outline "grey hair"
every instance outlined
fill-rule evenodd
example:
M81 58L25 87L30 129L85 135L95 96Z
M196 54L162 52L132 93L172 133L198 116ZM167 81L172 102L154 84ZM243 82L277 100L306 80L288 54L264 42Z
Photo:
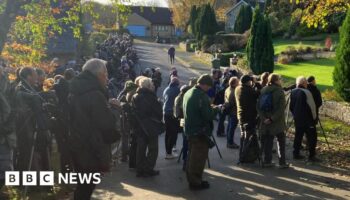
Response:
M143 88L144 88L152 90L154 89L154 85L153 84L152 79L148 78L141 78L139 84L141 85L138 87Z
M106 66L107 62L103 60L95 58L94 58L87 61L82 68L82 71L88 71L92 73L93 75L97 76L99 73L104 72L107 70Z
M304 76L300 76L296 78L296 85L298 86L304 84L302 83L307 83L307 81L305 77Z

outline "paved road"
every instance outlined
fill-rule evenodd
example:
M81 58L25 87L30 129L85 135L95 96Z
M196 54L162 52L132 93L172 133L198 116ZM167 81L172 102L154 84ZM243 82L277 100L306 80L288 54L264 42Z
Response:
M281 170L276 168L270 169L263 169L257 165L241 166L236 165L238 154L238 150L231 150L226 148L226 138L216 138L220 149L223 155L223 159L220 159L215 148L210 151L210 155L211 169L205 169L205 177L211 184L211 189L204 191L200 191L194 192L189 190L184 172L182 170L182 165L177 163L176 160L165 160L164 133L159 139L159 156L156 168L160 170L160 176L149 178L136 178L134 171L130 171L125 163L117 164L110 174L106 175L101 183L97 188L93 196L95 200L129 199L138 200L197 199L219 200L232 199L311 199L350 199L350 182L349 178L336 175L337 173L341 174L343 171L317 166L307 165L303 162L292 162L292 168L285 170ZM167 55L162 49L167 46L145 43L139 43L137 47L138 53L141 58L141 67L160 67L164 76L165 81L170 68L167 59ZM181 82L187 82L188 78L197 75L192 71L187 69L178 64L175 64L178 70ZM178 148L180 148L182 138L179 134L178 143ZM288 146L290 151L291 145L289 141ZM289 152L287 158L292 157ZM238 142L238 136L234 139Z

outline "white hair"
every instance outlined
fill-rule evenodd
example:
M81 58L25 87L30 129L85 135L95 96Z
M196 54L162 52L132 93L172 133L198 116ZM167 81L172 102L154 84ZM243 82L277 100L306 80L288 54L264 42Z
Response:
M152 90L154 89L154 85L153 84L152 79L148 78L141 78L139 81L139 86L140 88L144 88Z
M300 76L296 78L296 85L298 86L304 84L302 83L307 83L307 81L305 77L304 76Z
M82 68L82 71L88 71L92 73L93 75L97 76L99 73L104 72L107 70L106 66L107 62L103 60L95 58L94 58L87 61Z

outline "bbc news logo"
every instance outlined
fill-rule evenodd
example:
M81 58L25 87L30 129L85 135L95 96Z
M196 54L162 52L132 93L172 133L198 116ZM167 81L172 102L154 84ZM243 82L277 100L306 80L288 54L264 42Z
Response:
M55 173L52 171L42 171L38 172L34 171L24 171L21 173L18 171L5 171L5 185L10 186L53 186L55 182ZM101 173L57 173L57 183L60 184L99 184L101 181Z

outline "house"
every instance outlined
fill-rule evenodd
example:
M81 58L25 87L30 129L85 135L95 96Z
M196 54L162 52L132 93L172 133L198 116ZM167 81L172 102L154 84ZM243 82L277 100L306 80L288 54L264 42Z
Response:
M142 37L156 37L158 34L162 38L171 38L178 35L180 33L176 29L172 21L172 14L169 8L157 7L148 7L132 6L131 9L131 13L128 17L126 25L127 24L125 28L129 30L132 35Z
M253 9L257 6L259 5L261 9L265 7L265 1L263 0L240 0L239 2L235 3L233 7L226 12L226 22L225 27L226 31L230 31L234 30L234 27L237 17L242 6L249 6Z

